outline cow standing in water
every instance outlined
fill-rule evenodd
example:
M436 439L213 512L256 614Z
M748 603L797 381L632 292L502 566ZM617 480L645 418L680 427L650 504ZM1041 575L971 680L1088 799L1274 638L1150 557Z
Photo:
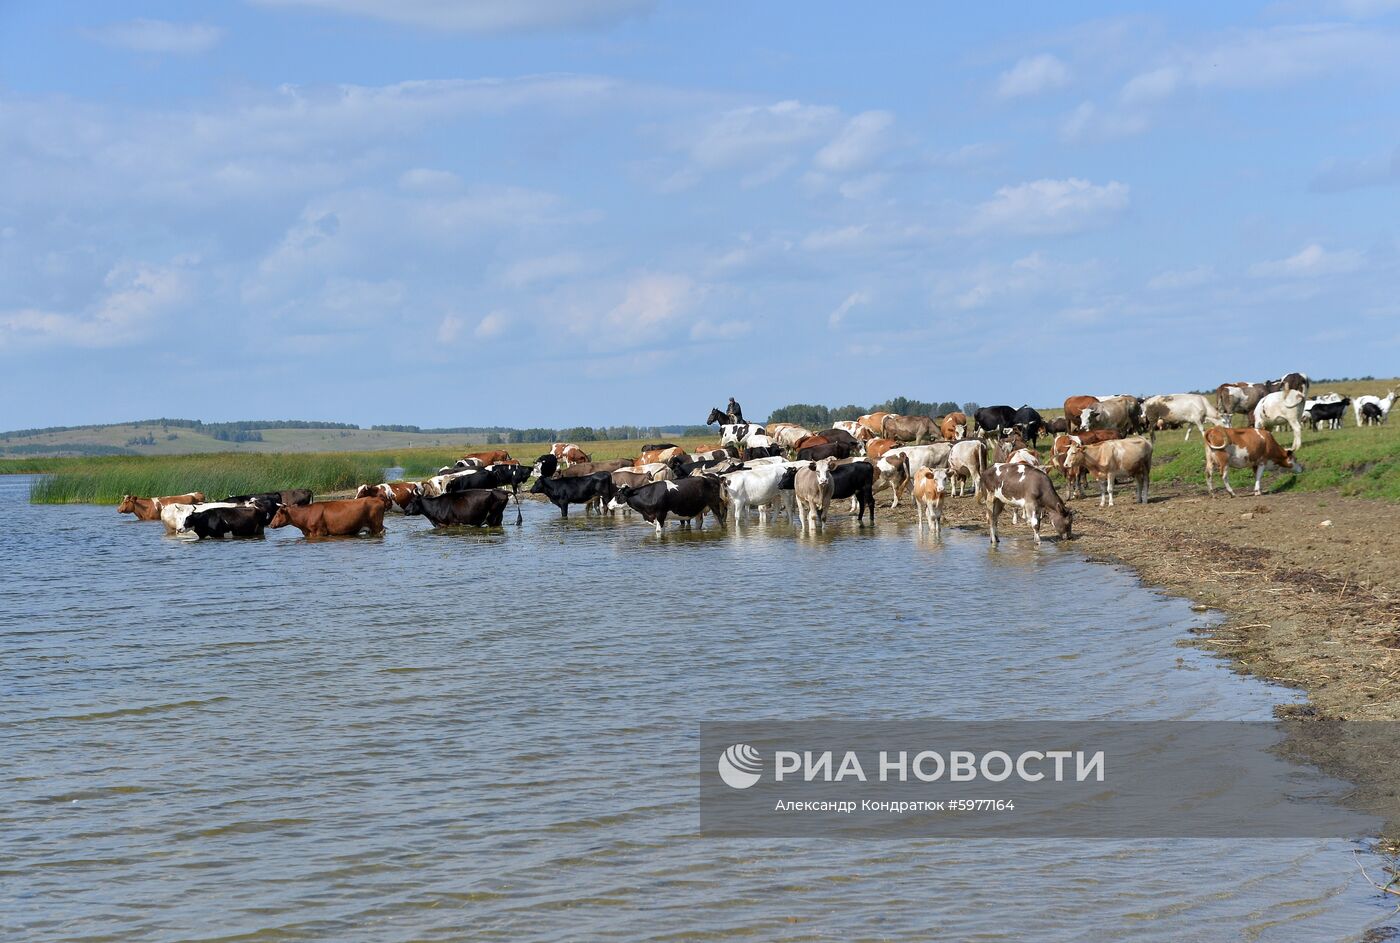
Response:
M990 541L993 546L998 544L997 520L1007 504L1025 513L1037 544L1041 543L1040 528L1043 514L1048 515L1058 537L1066 540L1071 539L1073 514L1060 499L1049 477L1045 472L1026 464L995 464L982 473L979 499L986 504Z

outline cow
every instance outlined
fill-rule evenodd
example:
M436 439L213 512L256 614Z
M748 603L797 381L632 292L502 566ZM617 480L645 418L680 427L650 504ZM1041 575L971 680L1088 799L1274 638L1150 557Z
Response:
M509 488L513 493L529 478L530 470L520 465L496 464L468 474L459 476L448 482L441 494L459 493L464 491L500 488ZM608 464L606 463L582 463L578 465L572 465L560 473L560 477L576 476L574 470L589 464Z
M1270 393L1261 398L1254 411L1254 429L1263 429L1267 426L1287 425L1293 433L1291 450L1296 451L1300 448L1302 439L1302 414L1306 397L1304 393L1294 388Z
M1070 430L1070 422L1066 417L1062 416L1053 419L1049 421L1047 429L1050 434L1057 435L1068 433Z
M1057 435L1052 443L1051 458L1052 465L1067 478L1067 497L1083 496L1083 475L1078 471L1069 469L1065 461L1071 445L1087 445L1121 438L1116 430L1092 430L1071 435L1067 434Z
M866 451L866 457L872 461L876 461L891 449L899 446L898 442L892 439L876 438L877 439L868 440L865 445Z
M942 442L919 446L902 446L889 450L878 460L877 467L882 474L889 477L893 492L892 508L897 507L900 493L904 486L921 467L940 467L945 465L954 444ZM893 457L902 457L905 463L902 469L890 464Z
M847 433L859 442L865 442L878 437L876 433L855 420L846 420L833 422L833 428Z
M1397 397L1397 389L1390 389L1385 397L1380 397L1368 394L1359 396L1353 401L1353 407L1356 417L1358 427L1362 425L1362 408L1369 403L1377 406L1380 412L1380 422L1384 423L1388 417L1389 412Z
M1185 441L1189 441L1190 430L1193 425L1203 436L1205 423L1220 425L1225 424L1219 412L1205 395L1191 393L1156 395L1148 398L1142 403L1143 420L1153 442L1157 431L1186 425Z
M264 530L275 511L271 505L256 504L231 507L219 507L189 514L178 533L182 535L193 534L200 539L221 539L227 537L263 537Z
M1313 402L1310 408L1305 408L1303 414L1307 419L1313 429L1323 428L1336 430L1341 428L1342 419L1351 400L1343 397L1340 401L1327 403Z
M145 521L160 520L162 508L171 505L188 505L205 502L205 495L201 492L191 492L181 495L147 498L124 494L117 507L117 513L132 513L138 520Z
M620 509L625 506L637 511L647 521L653 524L657 533L662 533L668 516L675 516L685 523L692 520L702 529L705 511L712 512L722 526L726 519L725 503L728 483L720 478L701 476L674 482L670 481L657 482L637 488L626 486L619 488L608 504L609 509Z
M1270 392L1264 384L1253 384L1241 382L1223 384L1217 388L1216 395L1217 407L1227 426L1232 424L1234 415L1239 413L1249 418L1261 399Z
M817 433L813 433L802 438L792 443L789 447L794 453L802 449L820 445L829 444L831 440Z
M593 461L574 464L560 470L556 477L565 478L587 477L598 472L610 472L625 468L639 468L638 462L629 458ZM662 454L673 453L658 461L663 464L669 464L674 461L678 463L685 460L686 456L683 450L664 450Z
M296 505L279 505L267 527L275 529L290 525L296 527L306 538L315 539L339 536L353 536L367 530L372 537L384 534L383 521L388 502L381 495L368 498L321 501L302 506Z
M576 445L569 443L561 443L557 442L552 444L550 454L558 460L561 466L590 461L590 456Z
M225 497L222 502L238 504L249 504L257 502L269 502L273 504L287 504L303 506L312 502L313 494L310 489L289 489L280 491L274 491Z
M1081 473L1086 471L1100 480L1101 506L1114 504L1114 477L1121 474L1132 478L1137 488L1137 503L1147 503L1152 461L1153 444L1140 436L1085 445L1076 443L1071 445L1065 458L1066 468Z
M638 458L629 462L635 467L640 467L645 464L660 462L669 462L674 458L679 457L684 460L689 458L686 450L678 446L673 446L669 448L641 452Z
M722 424L720 443L721 447L731 445L741 445L749 435L765 435L767 430L761 425L750 423Z
M508 451L499 449L468 453L462 456L460 460L476 460L483 466L511 461L511 456Z
M1279 389L1286 391L1295 390L1303 393L1305 397L1309 391L1311 382L1309 377L1305 374L1300 372L1293 372L1287 374L1278 381Z
M1286 469L1298 473L1304 470L1292 451L1283 449L1269 431L1256 429L1235 429L1228 427L1219 427L1206 430L1205 467L1209 494L1214 495L1213 474L1218 471L1227 492L1233 497L1235 493L1228 480L1228 471L1232 468L1252 468L1255 473L1254 495L1260 495L1262 475L1269 468Z
M847 430L833 427L816 433L830 442L849 444L854 452L859 451L862 440L851 433Z
M809 462L806 466L798 468L794 479L794 489L801 531L815 530L819 524L824 525L829 505L834 493L834 485L831 472L835 460L829 458L819 461Z
M883 424L884 418L890 414L886 411L877 411L857 417L856 422L861 426L871 433L872 437L883 437Z
M1044 466L1037 453L1029 448L1021 448L1013 452L1004 459L1004 463L1015 464L1027 464L1043 470Z
M873 492L876 470L869 461L854 461L844 464L834 465L831 470L833 485L832 500L850 499L852 503L851 510L857 513L858 525L864 522L864 516L868 507L870 515L870 523L874 525L876 504Z
M419 484L404 481L382 482L377 485L366 484L359 487L356 492L355 497L360 498L370 497L377 493L389 498L402 512L411 496L419 493Z
M1129 395L1120 395L1111 397L1100 398L1098 403L1087 406L1081 411L1081 422L1084 431L1096 429L1114 429L1124 436L1141 431L1142 427L1142 404L1137 398Z
M482 469L469 468L464 470L433 476L424 480L419 483L419 492L429 496L436 496L446 493L454 481L464 478L471 480L482 474Z
M782 464L770 464L756 468L733 471L726 474L727 494L732 519L736 526L741 526L748 518L749 508L756 508L760 523L767 523L774 502L780 499L782 482L790 469Z
M1013 418L1015 427L1029 443L1033 447L1037 445L1039 436L1047 430L1046 422L1038 411L1028 405L1024 405L1016 410Z
M963 412L955 411L937 419L942 437L949 442L963 439L966 435L968 423L967 417Z
M966 485L970 484L974 496L979 486L980 478L986 464L986 445L982 440L970 439L952 444L947 461L947 469L957 496L963 496ZM917 472L915 478L916 483L918 479Z
M539 477L531 489L529 493L542 494L561 511L561 518L568 518L568 508L570 504L582 504L589 505L600 499L605 502L613 496L610 472L600 471L582 478L557 478Z
M1064 415L1067 422L1067 433L1088 429L1084 422L1083 411L1088 408L1098 405L1100 401L1097 396L1079 395L1067 398L1063 403Z
M1379 425L1383 423L1386 417L1379 404L1373 402L1369 402L1362 405L1359 415L1359 423L1366 425Z
M780 446L791 449L801 440L813 435L812 431L804 427L792 424L780 424L780 427L770 427L768 431L769 437Z
M845 443L828 442L828 443L799 448L796 452L796 459L800 461L817 461L827 458L843 459L850 458L855 451L853 447Z
M1009 406L1001 405L978 408L974 415L974 420L977 430L982 433L993 432L999 436L1004 429L1012 428L1015 424L1016 410Z
M990 540L993 546L998 545L997 521L1003 509L1008 505L1016 508L1027 517L1037 544L1041 542L1040 530L1043 514L1048 516L1057 536L1064 541L1072 538L1073 512L1062 502L1046 472L1025 464L995 464L983 471L978 499L986 505Z
M188 517L191 513L219 508L237 507L238 505L220 502L210 503L188 504L182 503L163 505L160 510L160 519L167 534L175 534L183 528Z
M948 493L948 471L944 469L921 468L913 480L913 498L919 532L923 532L926 522L929 529L937 536L941 536L943 503Z
M434 528L455 526L498 527L502 525L505 510L511 497L505 490L494 489L448 493L437 497L415 494L411 496L404 509L406 515L421 515L428 519Z
M889 414L884 417L881 428L881 436L915 444L938 441L943 437L938 424L929 416L903 416L895 414Z

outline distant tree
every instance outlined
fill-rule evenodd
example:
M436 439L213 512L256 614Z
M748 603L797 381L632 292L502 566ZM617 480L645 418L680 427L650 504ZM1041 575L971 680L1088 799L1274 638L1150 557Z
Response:
M946 415L959 410L958 403L951 401L940 402L935 411L935 415L941 416Z
M793 404L773 410L768 417L768 422L790 422L811 428L824 428L829 425L830 413L828 408L824 406L807 404Z
M962 404L962 411L970 417L980 408L979 404L974 401L969 401Z
M852 421L862 415L868 411L862 407L854 405L845 405L829 410L828 422L832 423L840 421Z

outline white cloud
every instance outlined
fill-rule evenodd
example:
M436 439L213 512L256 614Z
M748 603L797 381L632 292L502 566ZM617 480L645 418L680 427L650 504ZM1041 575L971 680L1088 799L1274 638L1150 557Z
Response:
M1060 128L1060 138L1070 143L1085 140L1108 140L1135 135L1146 130L1149 124L1143 115L1131 112L1103 111L1092 102L1084 101L1062 121Z
M265 5L301 8L375 19L431 29L481 33L499 33L596 28L648 13L655 7L655 0L255 0Z
M1171 291L1201 286L1214 280L1216 276L1214 267L1210 265L1200 265L1190 268L1164 271L1149 279L1147 286L1152 291Z
M473 333L479 339L489 339L497 337L504 333L508 326L508 321L504 313L500 311L493 311L484 316L477 325Z
M425 168L412 168L399 176L399 185L401 189L416 193L449 193L461 189L462 179L452 172Z
M606 323L630 333L647 334L665 326L691 306L696 299L697 290L694 281L685 275L665 273L647 273L632 279L625 287L623 300L605 315Z
M1121 100L1127 104L1139 104L1159 101L1172 95L1180 86L1184 78L1182 69L1177 66L1164 66L1135 76L1124 85L1120 93Z
M1031 96L1063 87L1070 82L1070 69L1059 59L1048 52L1020 59L1012 68L1001 74L998 80L996 93L999 98L1008 99Z
M1101 280L1102 266L1095 260L1068 262L1050 258L1038 250L1014 260L1008 264L985 262L937 277L933 301L936 308L947 306L963 311L1004 308L1016 309L1045 298L1051 304L1087 307Z
M436 332L436 338L441 345L452 345L460 336L465 323L458 315L448 314L441 319Z
M690 331L690 339L698 341L724 341L733 340L746 335L752 330L751 322L740 320L731 320L715 322L705 319L701 319L694 324Z
M891 145L891 129L894 123L894 115L886 111L866 111L851 118L832 141L819 150L814 159L816 166L825 171L836 173L845 173L861 169L885 153Z
M792 99L768 105L742 107L725 111L676 130L671 135L671 146L687 155L689 165L670 177L665 189L681 189L696 184L703 174L721 170L739 170L745 172L741 182L746 186L757 186L775 179L795 165L801 152L832 133L840 121L840 111L834 107L807 105Z
M856 291L848 295L828 316L828 325L832 328L838 327L852 310L858 306L869 305L870 297L866 291Z
M23 342L50 343L79 347L98 348L122 346L142 339L162 317L189 301L191 289L187 276L178 267L162 267L124 262L108 271L100 295L80 313L66 313L30 308L0 312L0 348Z
M1365 263L1364 255L1356 250L1327 251L1319 243L1311 243L1294 255L1283 259L1257 263L1249 269L1251 276L1266 278L1307 278L1349 273L1359 270Z
M143 53L157 54L194 55L208 51L218 44L223 35L223 30L217 27L194 23L179 23L150 19L136 19L128 21L110 24L88 32L90 37L108 45Z
M981 233L1007 233L1015 235L1060 235L1101 227L1109 223L1127 208L1129 200L1129 186L1115 181L1100 186L1076 177L1063 180L1044 179L999 189L994 197L974 210L968 226L970 231Z

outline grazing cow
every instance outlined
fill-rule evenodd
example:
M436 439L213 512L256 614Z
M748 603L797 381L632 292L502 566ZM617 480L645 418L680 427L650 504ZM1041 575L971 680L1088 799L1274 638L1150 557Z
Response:
M1300 390L1290 389L1270 393L1261 398L1254 411L1254 429L1263 429L1267 426L1287 425L1292 431L1293 435L1291 450L1296 451L1300 448L1302 439L1302 414L1306 396Z
M505 510L511 497L505 490L479 490L451 493L435 497L414 494L403 509L407 515L422 515L428 519L434 528L456 526L497 527L502 525Z
M1311 408L1305 408L1303 414L1308 420L1312 428L1340 429L1345 411L1350 402L1350 398L1344 398L1337 402L1322 403L1318 402L1312 403Z
M1062 416L1051 420L1048 425L1048 432L1054 435L1064 434L1070 431L1070 423L1068 419Z
M986 445L982 440L973 439L956 442L952 445L947 460L947 468L958 497L965 493L965 486L970 483L974 496L977 492L981 476L986 464ZM918 477L916 472L915 479L916 483Z
M1100 400L1096 396L1081 395L1068 397L1063 404L1065 418L1067 422L1067 432L1083 431L1088 428L1084 421L1083 411L1099 404Z
M1208 492L1214 496L1213 474L1218 471L1227 492L1233 497L1235 493L1228 480L1228 471L1232 468L1252 468L1255 473L1254 495L1261 495L1261 481L1264 471L1272 467L1291 470L1295 473L1304 471L1291 450L1284 450L1267 430L1220 427L1206 430L1206 460L1205 464Z
M312 502L313 492L309 489L288 489L281 491L274 491L225 497L222 502L246 505L257 502L264 502L274 504L288 504L304 506Z
M760 523L767 523L774 502L780 499L783 481L790 469L782 464L771 464L755 468L747 468L730 472L725 475L727 486L727 498L730 506L731 518L738 527L747 521L750 508L756 508Z
M338 536L353 536L367 530L372 537L384 533L383 521L387 503L380 495L369 498L315 502L305 506L291 505L279 505L267 526L274 529L290 525L301 531L304 537L314 539Z
M892 439L876 438L866 442L866 457L872 461L876 461L891 449L899 446L898 442Z
M478 462L483 466L511 461L511 456L508 451L499 449L464 454L461 460L474 460Z
M1072 445L1087 445L1121 438L1116 430L1092 430L1071 435L1067 434L1057 435L1053 441L1051 455L1052 465L1067 478L1067 497L1083 496L1083 476L1080 471L1067 468L1066 457Z
M882 437L895 439L902 442L911 442L915 444L938 441L943 437L938 424L929 416L903 416L895 414L888 414L883 419L881 431Z
M974 419L977 430L984 433L993 432L1000 435L1004 429L1012 428L1015 424L1016 410L1010 406L1000 405L979 408L974 415Z
M817 461L827 458L843 459L850 458L855 450L853 446L843 443L831 442L800 448L796 452L796 459L800 461Z
M877 467L883 475L889 478L893 493L892 508L897 507L900 494L906 484L923 467L940 467L946 465L950 453L955 444L943 442L919 446L903 446L888 450L878 461ZM905 466L901 469L891 462L897 458L902 458Z
M1186 425L1185 441L1189 440L1190 429L1193 425L1203 436L1205 423L1220 425L1225 424L1219 412L1205 395L1191 393L1155 395L1144 400L1142 405L1143 421L1150 433L1150 438L1155 441L1156 431Z
M608 503L609 509L620 509L625 506L637 511L647 521L653 524L658 534L663 531L668 516L676 516L684 524L692 520L702 529L705 511L712 512L722 526L726 520L725 505L728 482L719 478L701 476L675 481L656 482L638 488L620 487Z
M552 478L542 477L537 479L529 493L542 494L561 511L561 518L567 518L569 504L580 504L589 505L600 499L605 502L611 498L613 493L610 471L600 471L582 478Z
M1300 372L1293 372L1287 374L1278 381L1279 389L1287 391L1291 390L1295 390L1303 393L1305 397L1309 391L1311 382L1309 377L1305 374Z
M1046 422L1038 411L1028 405L1024 405L1015 411L1014 418L1015 427L1029 443L1033 447L1037 445L1040 434L1048 431Z
M1081 422L1085 431L1096 429L1115 429L1123 436L1142 431L1142 404L1136 397L1124 395L1100 398L1098 403L1085 407L1081 414Z
M357 491L355 497L360 498L370 497L379 494L384 496L391 500L400 510L404 509L409 499L414 495L419 493L419 484L404 481L383 482L377 485L362 485Z
M876 438L877 434L856 420L845 420L833 422L833 428L847 433L861 443Z
M941 434L944 439L951 442L963 439L966 435L968 423L967 417L963 412L957 411L948 414L938 419Z
M1125 475L1133 479L1137 487L1137 503L1147 503L1151 471L1153 447L1150 441L1140 436L1126 439L1111 440L1091 445L1071 444L1065 459L1067 468L1080 472L1087 471L1100 480L1101 506L1114 504L1114 480L1117 475Z
M871 433L872 437L883 437L883 423L886 416L891 415L886 411L877 411L857 417L856 422L861 426Z
M873 465L867 461L854 461L849 463L836 465L831 468L833 484L832 500L850 499L852 503L851 510L857 514L858 524L863 523L865 513L868 507L872 526L875 520L875 509L874 486L876 471Z
M1037 544L1041 542L1040 528L1043 514L1047 514L1059 539L1067 540L1072 538L1073 513L1060 499L1048 475L1043 471L1024 464L994 464L983 472L979 499L986 504L990 541L994 547L998 544L997 520L1005 506L1012 506L1027 517Z
M926 522L929 529L936 535L941 535L943 503L948 493L948 471L944 469L921 468L913 480L913 496L919 532L923 532Z
M1353 408L1356 415L1358 428L1362 423L1362 408L1368 404L1375 404L1380 411L1380 422L1384 423L1388 417L1389 412L1397 397L1397 389L1390 389L1385 397L1379 397L1369 394L1358 396L1353 402Z
M590 461L590 456L576 445L569 443L560 443L556 442L551 445L550 453L558 460L560 465L566 467L571 464Z
M1232 425L1234 414L1241 414L1247 417L1251 416L1259 401L1271 391L1263 384L1253 384L1242 382L1224 384L1217 388L1216 395L1217 407L1226 425Z
M798 468L794 480L795 499L802 531L815 530L819 523L824 525L829 505L834 493L834 484L831 472L835 460L828 458Z
M1386 417L1380 405L1376 403L1370 402L1362 405L1360 412L1360 423L1364 425L1379 425L1383 423Z
M669 462L673 459L678 457L685 461L689 457L686 451L677 445L668 448L648 451L644 450L637 459L628 461L635 467L657 462Z
M240 505L219 502L213 503L185 504L177 504L163 505L160 510L160 518L167 534L173 534L183 529L189 515L196 512L219 508L236 507Z
M177 532L183 535L193 533L200 539L221 539L227 537L262 537L266 526L275 512L270 505L258 504L232 507L219 507L191 513ZM382 501L374 501L382 508Z
M1016 451L1027 448L1028 444L1018 429L1011 429L995 441L996 462L1005 461L1007 456Z
M775 430L772 426L768 429L768 436L779 445L785 448L791 449L803 439L812 436L813 432L807 428L791 424L785 424Z

